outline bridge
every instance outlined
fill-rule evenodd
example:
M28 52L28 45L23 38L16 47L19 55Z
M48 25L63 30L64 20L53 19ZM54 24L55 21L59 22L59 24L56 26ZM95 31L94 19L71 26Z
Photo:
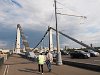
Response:
M52 31L56 31L56 29L51 27L48 27L48 28L44 35L40 40L35 47L31 49L27 40L24 34L24 32L20 24L18 24L17 27L16 37L15 48L12 55L3 63L3 66L0 66L1 70L0 68L0 75L34 75L32 74L37 75L39 75L38 70L38 68L36 58L38 56L39 52L46 52L48 50L53 51L54 49L53 44L54 46L53 42ZM60 74L65 75L67 74L72 75L90 75L88 74L95 75L99 75L100 73L100 57L93 58L89 59L72 59L68 56L70 55L60 55L60 57L58 57L54 58L54 61L52 65L52 71L53 72L49 73L47 68L45 63L44 66L44 75L62 75ZM58 34L60 34L69 39L83 46L87 49L89 49L96 50L96 49L76 39L68 35L63 33L60 31L58 31ZM44 49L38 45L42 45L41 44L44 40L47 35L49 36L48 38L49 40L48 44L48 48L46 49ZM21 40L22 40L24 48L25 49L21 49L20 44ZM60 58L60 62L63 63L59 65L61 66L57 66L60 64L56 64L59 62L59 58ZM57 49L56 47L57 52L60 52ZM40 47L39 49L38 46ZM60 45L59 48L60 50ZM37 52L35 51L38 50ZM83 67L86 66L88 67ZM59 36L58 39L59 40ZM59 41L57 42L59 43Z
M80 45L85 48L80 48L79 51L80 49L84 50L88 49L96 51L98 51L99 50L95 48L86 44L81 41L70 36L63 32L58 30L57 25L57 14L61 15L65 15L69 16L85 18L85 19L88 17L76 15L64 14L57 12L58 7L57 9L56 2L58 2L60 4L58 1L54 0L55 13L56 27L57 28L50 27L49 26L43 36L39 40L35 46L36 47L30 48L30 47L29 43L24 33L24 31L20 24L17 24L16 39L15 43L15 47L13 51L9 50L5 51L7 52L2 52L5 50L1 50L0 53L0 75L40 75L40 73L38 71L38 67L37 58L40 52L46 53L48 51L52 52L56 51L57 52L54 58L52 65L52 72L48 72L48 70L46 64L44 64L44 75L76 75L100 75L100 56L96 57L90 57L90 59L71 59L70 55L62 55L61 53L60 42L60 38L59 36L61 35L66 38L73 41L74 42ZM22 6L18 3L14 1L11 2L15 4L20 7ZM54 33L54 35L56 39L54 39L53 34L53 32L56 32L56 36ZM73 49L68 49L69 52L75 50ZM46 47L44 44L45 40L46 42ZM21 46L21 41L23 46L22 48ZM55 49L54 46L54 45L56 45ZM48 38L47 39L47 40L44 39ZM53 41L56 40L56 42ZM66 51L66 48L65 49Z

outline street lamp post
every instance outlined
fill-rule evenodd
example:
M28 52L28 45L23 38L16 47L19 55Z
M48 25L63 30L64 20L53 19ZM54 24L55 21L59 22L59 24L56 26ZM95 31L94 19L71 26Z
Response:
M55 6L55 14L56 26L56 38L57 50L57 56L56 61L57 59L56 64L58 65L62 65L62 61L60 49L59 44L59 40L58 36L59 38L58 32L57 19L57 11L56 4L56 0L54 0Z

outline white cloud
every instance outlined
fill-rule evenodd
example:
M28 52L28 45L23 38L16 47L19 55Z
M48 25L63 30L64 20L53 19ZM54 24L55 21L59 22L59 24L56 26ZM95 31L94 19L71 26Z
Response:
M0 48L4 48L7 47L7 42L6 41L2 41L1 39L0 44Z
M99 43L99 39L100 35L99 36L100 28L100 9L100 0L57 0L57 8L63 8L61 9L57 9L57 12L60 12L65 14L78 15L82 15L87 17L87 19L82 19L82 18L66 16L62 15L58 15L58 29L62 31L62 29L64 33L69 35L77 39L84 41L89 44L90 43ZM17 24L21 24L21 25L23 29L26 28L31 30L44 31L46 30L49 24L55 28L54 8L53 3L54 5L54 0L13 0L14 1L16 1L19 5L17 5L11 0L1 0L0 3L0 23L3 23L4 27L6 27L15 28ZM53 17L51 21L50 23L51 16L53 13ZM64 45L67 42L63 42ZM18 6L20 5L22 7L20 7ZM58 3L59 2L61 3Z

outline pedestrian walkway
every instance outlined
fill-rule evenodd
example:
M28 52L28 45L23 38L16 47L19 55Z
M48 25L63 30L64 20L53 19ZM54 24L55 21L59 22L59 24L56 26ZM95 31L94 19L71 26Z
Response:
M7 69L7 73L5 74L5 72L3 71L4 72L0 72L0 75L36 75L40 75L42 74L38 72L38 64L36 62L30 61L26 59L21 57L21 56L15 54L13 55L6 61L4 66L5 66L4 71L5 70L6 67ZM48 72L48 70L46 66L46 63L44 66L44 74L42 75L100 75L100 72L96 72L88 70L78 68L70 66L64 65L58 66L55 64L52 65L52 72Z

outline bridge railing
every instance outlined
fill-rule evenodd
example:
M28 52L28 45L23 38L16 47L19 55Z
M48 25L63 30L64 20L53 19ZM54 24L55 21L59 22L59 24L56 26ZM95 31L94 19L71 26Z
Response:
M37 61L37 57L34 53L30 52L27 53L29 54L25 53L20 53L19 55L23 58L28 59L28 60L36 62ZM32 53L32 56L31 54Z
M1 53L0 56L0 66L9 58L12 54L11 55L8 51L7 53Z

